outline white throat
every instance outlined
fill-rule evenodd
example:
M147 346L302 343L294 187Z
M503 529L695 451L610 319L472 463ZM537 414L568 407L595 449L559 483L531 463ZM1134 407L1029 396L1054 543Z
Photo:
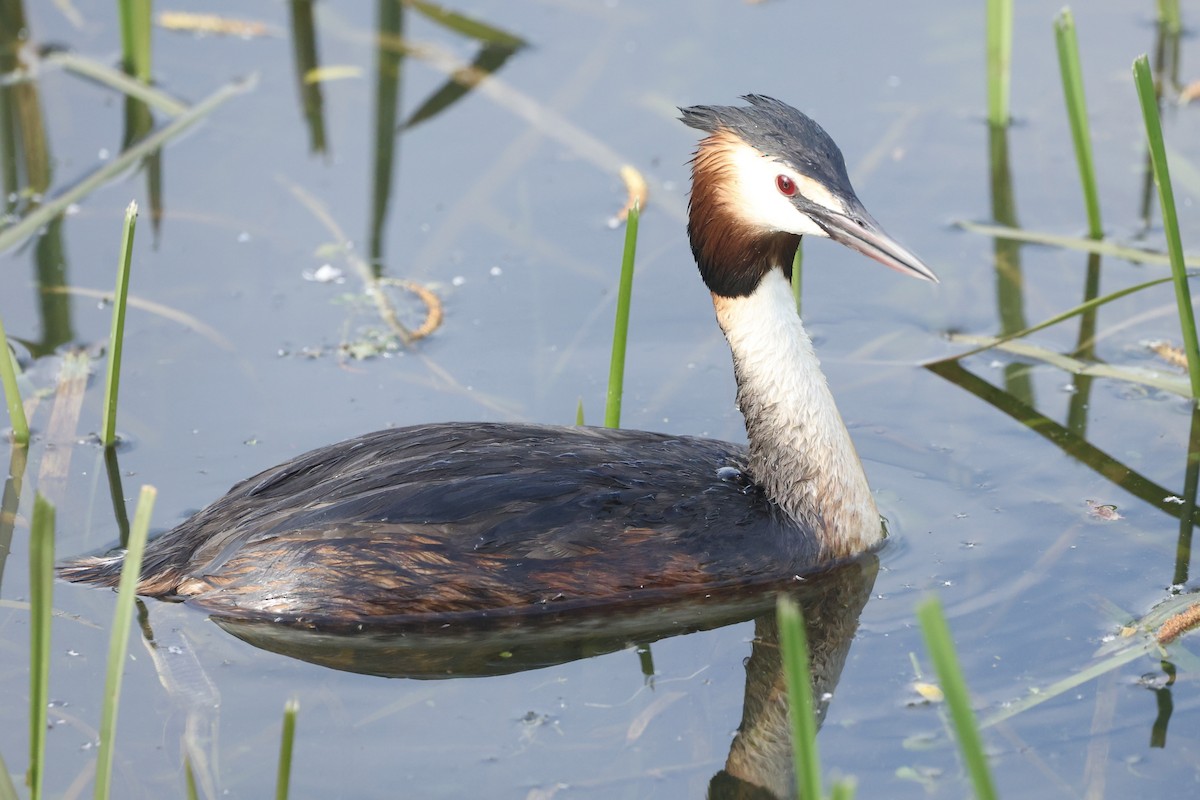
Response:
M862 466L832 397L809 338L796 311L790 285L780 268L770 269L751 295L735 298L713 295L717 319L731 347L738 386L738 405L745 418L749 443L751 475L786 513L821 539L823 557L846 557L874 546L882 537L882 526Z

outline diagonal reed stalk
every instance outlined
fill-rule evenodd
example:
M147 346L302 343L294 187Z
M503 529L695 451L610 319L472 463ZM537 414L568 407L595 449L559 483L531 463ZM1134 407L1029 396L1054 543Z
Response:
M7 767L1 755L0 757L0 800L20 800Z
M113 445L116 439L116 421L120 374L123 349L123 339L133 241L138 209L136 201L131 201L125 214L113 308L109 345L109 356L102 415L101 443L106 447Z
M276 800L287 800L290 789L290 781L296 722L299 705L298 699L292 697L285 704L277 774Z
M1158 189L1164 232L1170 259L1184 350L1188 361L1188 368L1193 400L1200 399L1200 351L1187 277L1175 203L1164 145L1155 89L1147 55L1142 55L1134 61L1133 71L1144 120L1155 182Z
M623 393L624 370L635 258L641 205L635 201L629 210L626 222L626 230L614 328L612 351L605 409L604 426L610 428L619 428Z
M981 738L953 641L939 599L932 597L918 605L917 615L948 706L958 742L978 800L995 800L997 795L984 752Z
M1076 32L1073 16L1069 8L1064 8L1054 22L1054 27L1063 88L1088 218L1088 232L1091 239L1103 238L1099 198L1096 183L1092 147Z
M1171 278L1160 278L1140 283L1082 303L1031 326L996 337L987 337L987 343L958 354L924 363L925 367L933 364L960 360L1013 340L1023 338L1070 318L1087 312L1133 293L1167 282ZM966 337L958 336L954 339L961 341Z
M1004 225L993 225L961 220L953 223L961 229L991 237L1114 257L1136 263L1170 265L1169 254L1125 245L1108 240L1098 240L1033 231ZM1200 267L1200 256L1185 257L1185 266Z
M114 741L121 686L133 613L134 602L144 548L149 529L151 516L157 492L153 486L145 485L141 489L119 583L108 654L104 701L100 729L100 742L94 789L95 800L106 800L110 795L112 774Z
M0 319L0 388L4 392L10 424L13 430L12 438L16 444L28 444L30 433L19 391L13 357L7 343L7 337L2 319Z
M810 671L810 659L802 612L794 600L781 594L777 600L777 621L790 714L793 755L798 797L804 800L818 800L822 797L819 753L816 738L817 731L812 698L812 683Z
M253 76L225 85L168 124L138 142L76 184L32 211L15 223L6 227L0 227L0 252L7 250L50 223L69 206L127 171L147 156L209 115L230 98L249 90L257 84L257 75Z
M53 574L55 510L53 505L38 492L35 499L30 529L30 552L29 557L31 622L30 685L30 766L27 781L30 788L32 800L39 800L43 794L47 721Z
M988 104L988 123L994 127L1006 127L1010 121L1010 75L1012 40L1012 0L987 0L987 46Z

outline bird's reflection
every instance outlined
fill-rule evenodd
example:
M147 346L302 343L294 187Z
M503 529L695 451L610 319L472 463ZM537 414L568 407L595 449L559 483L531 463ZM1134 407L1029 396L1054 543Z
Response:
M278 624L270 621L213 618L221 628L256 647L330 668L371 675L425 679L494 676L556 665L682 634L754 620L755 635L747 665L742 718L723 769L710 780L709 798L794 797L794 783L786 691L774 608L778 594L785 591L799 602L806 621L812 664L814 706L820 724L837 683L878 569L877 557L870 553L821 574L783 584L734 587L706 594L659 598L655 603L552 611L502 618L463 619L426 626L330 631Z

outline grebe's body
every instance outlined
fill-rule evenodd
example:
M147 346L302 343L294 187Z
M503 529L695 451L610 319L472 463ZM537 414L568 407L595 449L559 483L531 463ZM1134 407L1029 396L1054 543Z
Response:
M684 122L707 133L694 158L689 230L694 254L731 350L750 445L632 431L529 425L448 423L382 431L311 452L236 485L229 494L148 545L139 586L142 594L192 600L217 613L340 622L412 615L449 614L617 600L642 593L776 579L817 569L877 546L884 532L864 474L794 305L787 274L801 234L828 236L903 272L935 281L927 267L884 234L853 194L840 152L821 128L799 112L771 98L749 96L749 107L694 107L683 111ZM59 569L70 580L116 585L121 555L79 559Z

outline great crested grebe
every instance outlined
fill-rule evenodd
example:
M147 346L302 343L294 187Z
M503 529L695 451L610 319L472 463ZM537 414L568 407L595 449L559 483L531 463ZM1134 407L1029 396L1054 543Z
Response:
M682 109L682 122L706 133L693 157L688 229L692 250L730 348L749 445L647 432L525 424L439 423L379 431L307 453L235 485L228 494L148 545L137 590L144 595L187 600L218 614L320 623L526 610L635 599L655 592L779 579L821 568L876 546L885 535L865 475L795 307L788 280L793 254L802 235L829 237L903 273L936 282L931 269L885 234L854 195L839 148L818 124L781 101L750 94L744 107L700 106ZM59 574L71 581L116 585L123 555L117 554L64 563Z

